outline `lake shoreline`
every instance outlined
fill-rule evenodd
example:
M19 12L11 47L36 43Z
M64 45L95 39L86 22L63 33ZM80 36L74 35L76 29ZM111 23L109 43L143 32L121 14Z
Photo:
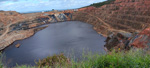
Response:
M23 40L32 37L35 33L43 29L44 29L49 26L45 26L45 27L33 28L28 30L28 31L25 30L25 31L22 32L31 33L27 35L26 34L22 34L22 35L25 35L24 37L16 38L15 41L13 41L14 39L11 40L9 41L10 42L5 44L6 46L3 47L0 47L0 51L2 51L5 50L5 48L9 47L11 44L13 44L15 41ZM8 42L7 40L6 42ZM21 35L21 34L20 35ZM19 35L18 35L19 36ZM5 42L4 43L5 43Z

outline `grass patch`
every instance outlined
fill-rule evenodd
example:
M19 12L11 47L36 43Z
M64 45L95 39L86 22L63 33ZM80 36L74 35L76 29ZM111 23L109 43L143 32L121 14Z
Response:
M90 57L88 56L87 55L88 60L85 60L77 63L76 61L74 65L73 63L73 66L77 66L77 68L125 68L123 67L130 68L138 68L136 67L141 68L149 68L150 66L150 61L149 57L150 59L150 54L143 52L145 51L139 50L137 51L130 51L126 53L122 52L117 53L113 52L111 54L99 55L98 54ZM71 67L74 68L76 67Z
M78 62L77 62L72 59L69 64L67 60L67 59L63 54L59 55L55 55L51 57L48 57L44 59L39 61L37 65L37 66L32 67L24 65L25 66L18 66L14 68L125 68L123 67L130 68L149 68L150 66L150 54L142 50L132 50L128 52L121 52L115 53L117 52L112 52L108 54L97 54L93 55L89 54L88 55L84 55L84 59Z

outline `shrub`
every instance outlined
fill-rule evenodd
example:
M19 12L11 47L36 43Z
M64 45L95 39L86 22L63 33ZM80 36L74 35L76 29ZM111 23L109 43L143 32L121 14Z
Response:
M67 64L67 58L63 55L65 54L59 54L61 55L56 55L49 57L46 58L42 60L39 60L39 62L37 62L38 67L40 67L40 68L45 66L50 67L57 66L55 65L63 66L66 62Z

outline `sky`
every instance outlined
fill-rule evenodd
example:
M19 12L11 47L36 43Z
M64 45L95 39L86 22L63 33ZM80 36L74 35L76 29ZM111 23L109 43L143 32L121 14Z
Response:
M0 0L0 10L9 11L25 12L36 11L50 10L55 9L59 10L66 9L71 9L83 7L94 3L105 1L106 0Z

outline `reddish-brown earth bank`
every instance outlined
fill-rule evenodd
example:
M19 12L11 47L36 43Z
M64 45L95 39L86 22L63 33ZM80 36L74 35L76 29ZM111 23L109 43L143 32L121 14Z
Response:
M144 28L145 26L149 26L150 20L150 0L116 0L116 1L110 4L102 6L103 7L96 8L92 7L84 8L79 9L79 11L74 13L73 14L73 20L77 20L89 23L93 25L94 25L94 29L96 29L96 31L106 36L112 32L118 32L122 31L129 32L138 32Z

